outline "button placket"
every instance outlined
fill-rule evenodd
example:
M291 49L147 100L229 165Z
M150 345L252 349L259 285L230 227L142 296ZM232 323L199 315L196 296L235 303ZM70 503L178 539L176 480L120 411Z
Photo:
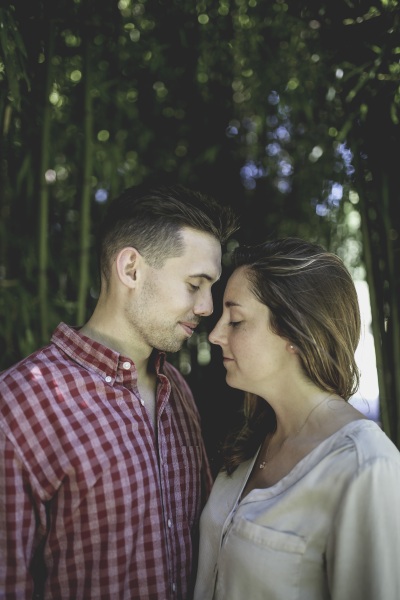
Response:
M165 442L164 432L162 426L162 418L158 422L159 433L158 438L159 441L158 445L158 449L160 469L161 494L164 496L165 485L168 478L168 467L167 462L164 458ZM167 530L167 544L170 550L173 546L173 520L167 516L169 509L164 506L164 509L167 514L165 514ZM171 586L175 598L176 590L176 581L172 581ZM174 569L171 562L170 566L172 578Z

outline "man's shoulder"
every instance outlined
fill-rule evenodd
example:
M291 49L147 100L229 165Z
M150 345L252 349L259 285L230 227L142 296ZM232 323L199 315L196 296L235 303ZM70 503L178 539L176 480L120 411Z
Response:
M0 373L0 385L4 382L21 379L33 372L35 372L42 367L44 363L47 363L52 352L51 344L38 349L29 355L21 359L17 362L11 365Z
M7 368L0 373L0 390L9 383L14 382L14 386L18 385L18 382L25 383L31 382L36 384L40 381L44 381L49 378L52 379L53 366L57 371L57 365L63 366L66 362L59 347L63 339L63 333L70 328L61 322L54 331L51 340L46 344Z
M45 388L48 384L45 374L50 372L48 354L50 347L46 346L37 350L5 370L0 375L0 430L17 447L16 438L21 428L28 430L40 421L42 413L39 398L46 394Z
M0 414L11 413L17 406L19 411L28 406L36 406L38 398L49 395L49 390L54 388L56 382L62 372L68 369L68 365L55 344L51 343L46 346L42 347L0 373Z

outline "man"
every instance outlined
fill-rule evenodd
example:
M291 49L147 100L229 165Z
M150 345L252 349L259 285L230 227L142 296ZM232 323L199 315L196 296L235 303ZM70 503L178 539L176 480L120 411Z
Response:
M100 295L92 317L79 329L59 324L49 345L4 372L0 378L0 598L71 600L111 599L116 600L161 600L190 598L194 573L198 519L211 483L195 402L183 377L165 359L165 352L176 352L213 308L211 288L221 271L221 245L238 228L231 211L197 192L178 186L138 194L130 188L110 205L99 237Z

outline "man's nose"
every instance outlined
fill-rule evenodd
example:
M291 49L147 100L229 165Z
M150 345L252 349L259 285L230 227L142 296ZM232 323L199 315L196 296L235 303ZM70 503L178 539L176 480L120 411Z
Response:
M213 312L213 301L212 297L211 292L205 294L199 299L194 308L194 314L201 316L210 316Z

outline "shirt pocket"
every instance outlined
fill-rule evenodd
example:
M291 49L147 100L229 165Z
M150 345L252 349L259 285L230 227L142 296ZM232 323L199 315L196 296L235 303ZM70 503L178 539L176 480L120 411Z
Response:
M243 517L235 518L222 548L217 588L222 595L217 594L216 598L247 598L251 589L251 600L296 600L299 594L300 574L302 559L306 549L306 540L293 532L280 531L253 522Z

